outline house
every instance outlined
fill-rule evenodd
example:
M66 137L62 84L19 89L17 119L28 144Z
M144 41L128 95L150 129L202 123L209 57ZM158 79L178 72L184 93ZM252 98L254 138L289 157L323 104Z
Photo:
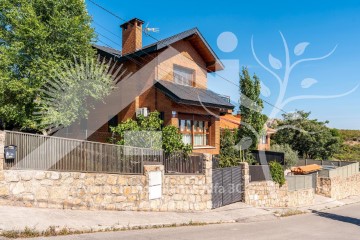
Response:
M226 129L232 130L241 128L241 115L239 114L235 115L231 114L225 114L227 115L220 116L220 127L221 131L222 131ZM271 142L270 144L271 139L271 135L275 133L275 130L270 128L268 124L266 123L264 127L264 130L265 134L261 135L259 141L258 146L258 150L264 151L268 151L270 150Z
M188 30L159 41L147 46L142 46L143 31L142 26L144 22L139 19L135 18L121 25L122 31L122 51L102 46L95 45L96 50L102 58L114 60L126 70L132 72L131 79L123 79L117 87L121 93L110 101L113 105L105 110L101 107L97 109L103 113L95 112L90 113L89 118L96 119L100 116L106 116L107 120L99 125L100 121L91 121L80 123L82 129L88 131L85 138L91 141L106 142L111 135L109 128L129 118L135 118L137 114L143 114L157 110L160 114L165 125L173 125L179 128L182 135L183 142L193 146L193 152L218 154L220 149L220 121L219 117L232 112L234 106L216 93L207 88L207 74L225 69L223 65L197 28ZM91 122L98 122L97 127L90 127ZM114 109L119 107L118 111L111 113ZM120 108L119 105L124 105Z

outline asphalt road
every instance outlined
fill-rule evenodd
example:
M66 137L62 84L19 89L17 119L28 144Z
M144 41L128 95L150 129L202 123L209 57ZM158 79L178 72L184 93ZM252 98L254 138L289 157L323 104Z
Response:
M276 240L287 239L295 240L312 239L327 239L325 240L339 239L343 240L360 239L360 203L343 207L311 214L300 215L283 218L272 221L248 223L221 224L217 225L198 226L158 229L131 231L87 234L59 237L54 237L49 239L64 240L119 240L123 239L140 240L147 240L151 239L158 240L184 240L205 239L212 240L227 239L242 240L249 239L253 240L272 239Z

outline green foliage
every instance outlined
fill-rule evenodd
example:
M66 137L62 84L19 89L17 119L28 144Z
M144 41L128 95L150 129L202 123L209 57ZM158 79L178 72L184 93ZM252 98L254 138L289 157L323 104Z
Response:
M286 182L283 168L280 163L279 163L275 161L271 161L269 164L270 171L273 181L277 183L281 186L285 184L285 182Z
M161 129L163 122L160 118L160 113L156 111L150 113L148 117L138 116L136 120L130 119L125 120L117 126L111 128L111 132L117 135L120 139L116 143L120 145L125 145L125 133L129 131L137 132L142 131L149 131L149 134L143 133L142 136L146 139L139 139L138 141L144 142L148 142L153 141L157 142L158 138L158 134L156 133L161 131L162 145L162 149L167 153L172 153L178 151L182 151L186 154L188 154L192 151L192 147L189 145L185 145L182 140L182 136L179 132L178 128L174 126L167 126Z
M250 76L247 68L242 68L242 74L240 74L240 109L241 119L242 125L239 132L240 139L248 137L252 138L251 150L257 149L259 139L258 135L259 136L264 127L267 117L261 113L264 107L262 99L260 97L261 87L261 83L258 77L254 74L252 78Z
M339 130L340 133L344 141L350 141L359 142L360 144L360 130Z
M254 157L251 153L250 151L246 151L242 150L239 144L237 144L238 140L238 132L237 130L233 131L228 130L230 129L226 129L221 133L220 142L219 167L225 167L238 166L240 162L247 162L251 165L255 163L256 161Z
M123 145L125 144L125 133L128 131L139 131L141 130L138 124L138 122L132 119L127 119L119 124L118 126L110 128L112 133L117 134L115 135L119 136L120 140L116 142L116 144Z
M271 150L277 152L283 152L285 156L285 166L286 168L290 168L296 165L299 159L298 156L298 152L293 150L289 144L285 144L281 145L276 144L271 146Z
M0 117L6 129L18 128L22 129L36 127L37 123L33 115L36 104L34 100L38 97L39 89L47 83L54 71L62 66L72 64L74 55L78 59L95 56L90 42L95 38L94 31L90 26L91 20L87 12L84 0L64 0L60 1L50 0L0 0L0 6L0 101Z
M101 100L111 93L113 82L112 76L109 73L109 67L107 64L98 62L96 59L92 58L84 61L76 62L68 66L64 66L56 71L49 82L41 89L35 103L37 104L36 109L37 114L34 114L37 125L32 127L48 134L56 130L60 127L67 127L79 119L86 119L89 113L89 109L94 107L93 102Z
M334 154L333 158L337 160L354 161L352 160L360 161L360 130L338 130L340 133L342 140L344 141L340 149L337 153Z
M339 151L341 144L341 138L339 132L335 129L331 129L326 126L327 122L321 122L316 119L309 120L310 112L298 111L294 113L283 114L284 119L278 123L279 130L272 137L275 144L289 144L293 150L297 151L300 157L312 159L329 159L336 153Z
M352 145L343 144L340 149L340 151L333 155L334 159L349 161L354 161L352 160L360 161L360 144Z
M163 128L162 133L163 148L166 154L167 153L172 153L178 151L182 151L186 154L188 154L192 151L192 147L190 145L186 144L183 143L181 134L180 134L178 129L174 126L167 126Z
M229 129L225 129L225 130L221 132L220 141L219 167L225 167L238 166L241 161L241 152L235 148L235 147L237 140L237 135L238 135L237 131L230 131Z

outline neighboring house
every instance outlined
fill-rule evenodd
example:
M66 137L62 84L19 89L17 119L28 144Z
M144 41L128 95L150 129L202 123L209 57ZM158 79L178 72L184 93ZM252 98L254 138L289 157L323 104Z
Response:
M241 115L239 114L235 115L231 114L227 114L225 115L220 117L220 127L222 131L226 129L234 130L235 129L239 129L241 125ZM271 135L275 133L275 130L270 128L267 123L266 125L265 123L264 129L266 134L261 135L259 141L258 146L258 150L269 151L270 149L270 145Z
M194 152L218 154L220 146L220 121L218 117L232 112L234 106L225 99L207 88L207 73L223 70L224 66L201 34L196 28L180 33L147 46L142 47L142 29L143 21L135 18L121 25L122 31L122 51L100 46L94 46L100 56L109 59L113 59L135 75L134 79L144 78L145 83L149 77L154 82L139 95L133 97L131 102L124 109L113 115L108 112L108 122L92 131L86 138L91 141L106 142L111 135L109 128L129 118L135 118L137 113L145 114L156 110L160 113L165 125L173 125L178 127L183 137L183 142L192 145ZM150 68L152 72L148 74L143 73L136 76L136 72L141 72L145 68ZM90 128L90 122L80 124L83 130ZM126 85L120 90L127 92ZM121 102L122 98L117 100ZM93 113L89 115L97 115Z

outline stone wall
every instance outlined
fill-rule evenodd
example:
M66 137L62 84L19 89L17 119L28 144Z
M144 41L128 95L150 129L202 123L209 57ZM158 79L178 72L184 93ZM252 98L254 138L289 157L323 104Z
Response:
M243 180L242 179L243 185L242 189L244 189L243 197L243 201L248 204L255 207L293 207L305 205L309 205L314 203L315 194L315 190L313 188L309 189L305 189L294 191L289 191L286 183L281 187L276 183L272 181L268 181L250 182L249 169L247 162L241 165L242 168Z
M288 186L286 184L280 187L279 184L272 181L263 181L259 182L251 182L248 186L246 197L246 203L255 207L295 207L299 206L310 205L314 203L315 191L314 189L305 189L294 191L288 191Z
M208 154L204 154L205 158L204 167L204 175L165 175L163 190L164 203L168 211L175 210L190 211L194 211L210 210L212 207L212 155Z
M4 131L0 131L0 171L2 171L4 167L4 153L5 137L5 133Z
M144 175L126 175L87 173L65 172L39 171L22 170L24 171L12 170L0 171L0 204L31 207L50 208L73 209L106 210L152 211L198 211L211 209L211 172L212 164L210 155L206 155L205 174L199 175L164 175L164 166L160 165L148 165L144 167ZM162 171L162 198L154 200L149 200L149 173L155 171Z
M357 174L346 178L344 178L339 176L331 178L319 177L317 183L316 193L327 197L333 198L337 200L343 199L352 196L356 195L360 195L360 173Z

